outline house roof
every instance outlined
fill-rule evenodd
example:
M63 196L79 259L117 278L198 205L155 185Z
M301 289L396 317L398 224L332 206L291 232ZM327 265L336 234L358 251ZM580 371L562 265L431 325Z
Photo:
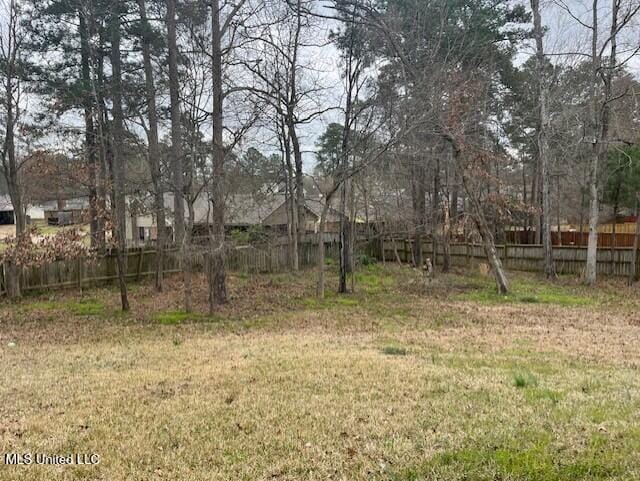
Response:
M75 197L77 198L64 199L64 210L75 210L88 209L90 205L88 197ZM55 200L50 200L43 203L42 206L45 211L58 211L58 199Z
M615 221L617 224L634 223L635 223L637 219L637 216L633 215L624 215L620 216L616 216ZM614 218L612 217L603 222L602 220L601 224L611 224L614 222Z
M251 195L239 195L231 196L227 201L226 224L235 225L255 225L260 224L275 210L285 201L285 196L281 194L274 194L274 195L255 197Z
M284 195L280 194L267 195L259 194L254 195L248 194L237 194L228 196L226 200L225 223L232 226L246 226L259 224L284 201ZM212 217L211 206L208 193L202 192L195 200L193 207L194 211L194 223L199 224L207 223ZM164 195L165 210L167 211L169 217L173 217L174 205L174 197L173 193L169 192ZM185 205L185 219L188 215L187 208Z
M305 199L305 207L320 219L324 207L324 203L319 199ZM341 215L340 211L330 206L328 212L327 220L331 222L340 220Z
M241 227L261 224L285 204L286 198L284 194L238 194L228 196L226 200L225 224L229 226L236 226ZM194 203L194 224L204 224L211 220L211 206L208 193L203 192L196 199ZM305 204L308 211L319 219L323 208L323 202L318 199L306 199ZM164 196L164 203L167 214L167 223L171 223L174 209L174 196L172 192L166 192ZM340 217L339 211L330 207L327 221L332 222L338 221ZM153 210L150 198L142 201L150 214ZM187 209L185 205L185 219L188 215Z

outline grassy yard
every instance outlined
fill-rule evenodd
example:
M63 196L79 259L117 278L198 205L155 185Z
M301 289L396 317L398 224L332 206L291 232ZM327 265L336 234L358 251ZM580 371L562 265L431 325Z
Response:
M491 280L472 271L440 275L426 287L416 272L406 267L373 265L356 273L356 294L315 300L312 273L230 277L231 303L214 316L180 312L179 279L170 279L165 293L156 296L148 284L131 285L132 313L117 312L118 294L111 288L43 295L0 306L0 451L58 454L97 453L102 462L92 466L0 466L1 480L433 480L640 480L640 289L605 280L596 292L568 278L549 285L534 275L512 274L513 293L506 297L495 294ZM200 312L205 312L204 283L201 279L194 294ZM328 287L337 283L333 272Z

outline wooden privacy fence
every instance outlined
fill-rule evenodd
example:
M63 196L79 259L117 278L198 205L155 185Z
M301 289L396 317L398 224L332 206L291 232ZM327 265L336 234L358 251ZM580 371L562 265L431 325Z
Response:
M77 287L81 288L114 281L118 278L115 254L110 253L94 258L80 258L73 260L59 260L36 267L22 268L21 273L21 289L25 291L42 290L69 287ZM261 248L247 246L232 248L226 258L227 268L232 271L255 273L261 272L266 273L287 271L290 267L288 245L277 245ZM136 280L155 274L156 250L148 247L127 249L125 257L125 277L129 280ZM301 267L315 265L318 253L318 243L304 243L299 246ZM173 273L180 272L180 262L178 249L174 247L165 250L165 273ZM335 242L325 243L325 257L334 259L338 257L339 247ZM0 267L0 295L6 294L7 276L5 265L3 263ZM203 266L203 254L195 257L192 262L196 270L201 270Z
M495 246L506 269L530 271L544 271L543 246L539 245L506 244ZM633 248L599 248L597 252L597 274L620 276L627 276L632 272L636 273L640 272L640 254L633 266ZM562 274L582 274L586 265L587 248L575 246L553 246L553 252L557 273ZM456 266L467 266L480 262L486 261L486 256L482 245L470 243L452 243L450 247L451 265ZM397 255L402 262L412 262L412 242L408 240L384 240L384 258L388 261L394 261ZM423 257L432 257L432 242L422 242ZM438 245L436 260L436 264L443 265L443 245ZM374 254L377 258L383 259L380 244Z

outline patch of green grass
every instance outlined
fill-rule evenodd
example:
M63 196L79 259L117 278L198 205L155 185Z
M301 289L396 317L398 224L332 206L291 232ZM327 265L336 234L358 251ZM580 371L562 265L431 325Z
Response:
M403 356L407 355L408 352L406 348L397 346L386 346L382 348L382 353L387 355L396 356Z
M61 304L59 302L50 300L36 301L30 300L21 304L20 307L23 311L29 311L27 312L36 311L53 311L57 310L61 308Z
M359 305L359 302L357 298L341 296L339 296L333 300L334 303L343 306L351 307Z
M586 448L574 453L569 457L563 454L563 446L546 433L520 433L519 436L504 440L493 446L471 446L438 454L420 466L406 468L394 474L391 479L398 481L415 481L427 479L440 479L486 481L501 480L525 481L606 480L625 472L625 458L623 454L616 452L616 448L609 443L595 442L594 436Z
M519 298L519 302L528 303L536 303L540 302L538 298L534 296L523 296Z
M536 377L531 372L527 371L521 371L523 372L518 372L513 375L513 385L517 388L522 388L533 387L537 386L538 382Z
M325 295L324 299L320 299L316 296L310 296L299 299L299 303L303 308L308 310L321 309L328 309L338 307L354 307L360 305L360 298L356 295L345 295L336 293L333 289L329 290L325 290Z
M554 405L558 404L562 398L562 394L560 392L549 389L529 389L525 391L525 398L528 402L533 403L543 401L547 401Z
M369 264L371 265L364 266L355 273L355 278L356 286L367 291L378 291L395 284L395 280L393 276L388 273L385 269L378 264Z
M326 307L323 301L314 296L310 296L308 297L304 297L298 300L300 306L306 309L315 309L323 307Z
M165 312L159 313L155 315L155 319L161 324L166 325L176 325L188 320L193 319L199 316L193 313L189 313L182 311L172 311L170 312Z
M68 309L75 315L82 316L95 316L103 314L105 311L105 306L100 302L94 299L83 299L76 302L69 302L67 305Z
M492 304L505 303L528 303L555 304L563 306L584 306L596 304L598 300L580 293L577 289L544 281L516 280L512 282L510 293L506 295L498 294L494 284L488 281L478 285L471 284L473 290L457 295L457 299L461 300Z
M155 320L164 325L176 325L190 321L199 321L210 322L219 321L220 319L214 316L208 316L200 313L180 311L170 311L166 312L157 313L154 317Z

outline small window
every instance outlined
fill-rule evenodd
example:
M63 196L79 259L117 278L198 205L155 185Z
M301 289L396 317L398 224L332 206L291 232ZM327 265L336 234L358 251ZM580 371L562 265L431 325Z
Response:
M145 228L143 227L139 227L139 240L144 241L145 239Z

